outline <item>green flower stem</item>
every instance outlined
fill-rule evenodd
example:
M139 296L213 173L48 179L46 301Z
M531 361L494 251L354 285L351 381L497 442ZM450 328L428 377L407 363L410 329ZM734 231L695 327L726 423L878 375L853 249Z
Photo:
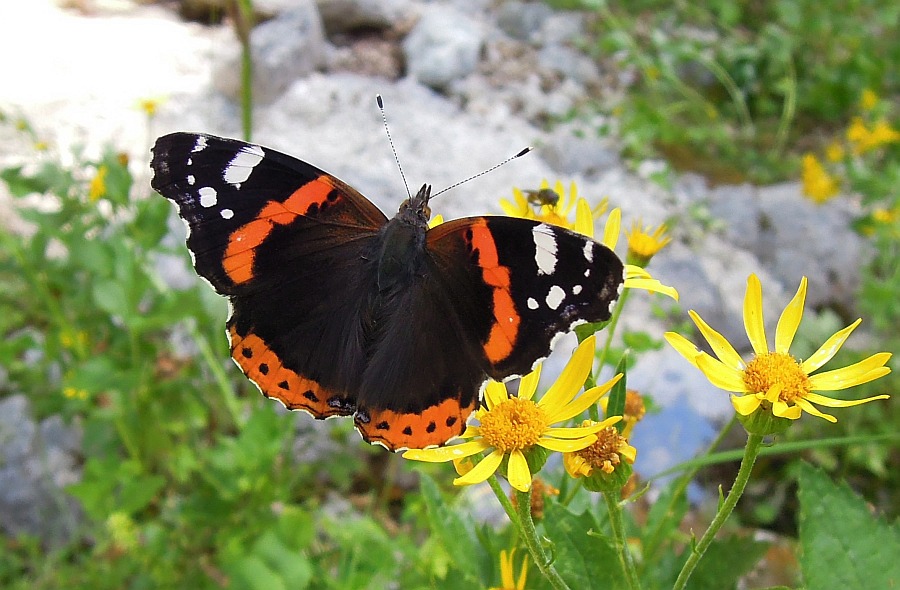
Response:
M646 534L644 545L645 563L652 563L656 552L662 545L664 535L668 528L667 519L660 519L655 529ZM679 498L684 494L688 486L702 465L698 465L685 471L674 484L673 491L669 498L669 502L664 514L671 515ZM716 450L737 421L736 414L721 430L702 456L709 456Z
M517 507L513 505L512 501L507 497L497 479L496 475L491 475L487 481L512 522L516 525L531 556L538 568L554 589L559 590L571 590L552 565L539 539L531 514L531 492L516 492Z
M613 534L616 552L619 558L620 564L624 578L627 580L628 586L631 590L639 590L641 587L637 574L633 558L629 550L622 513L616 494L611 492L604 492L603 495L606 502Z
M698 543L692 549L691 554L682 569L674 585L672 590L683 590L699 561L714 539L716 535L730 516L737 503L742 495L749 480L753 466L759 454L763 438L761 435L749 434L743 458L733 486L718 511L712 522Z

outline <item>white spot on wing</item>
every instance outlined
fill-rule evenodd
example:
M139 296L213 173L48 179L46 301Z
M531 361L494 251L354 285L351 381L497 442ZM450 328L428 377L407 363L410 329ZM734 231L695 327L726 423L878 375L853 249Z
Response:
M582 286L580 285L575 285L574 287L573 285L572 292L575 296L576 295L580 294L582 290Z
M585 246L583 252L585 258L589 263L593 261L593 251L594 243L591 241L586 241Z
M532 310L534 310L538 309L539 305L537 301L533 298L529 297L527 300L527 307Z
M207 208L215 206L217 202L217 192L214 188L210 187L201 187L198 192L200 196L200 203L202 207Z
M226 209L221 210L220 215L225 219L230 219L234 216L234 212L230 209Z
M260 146L254 145L247 145L241 148L226 168L223 175L223 179L227 182L236 186L246 181L249 177L254 167L260 163L264 156L264 152Z
M207 137L202 135L197 137L197 141L192 149L192 153L199 152L203 150L207 147Z
M556 285L551 287L545 300L548 307L553 310L556 310L565 298L565 291L560 287Z
M192 158L188 158L187 162L185 163L189 166L193 165L192 164Z
M535 261L537 265L539 275L549 275L554 272L557 261L557 246L556 239L551 228L544 224L539 224L533 228L532 232L535 249Z
M188 174L187 179L188 184L193 186L195 183L195 178L193 175L189 175Z

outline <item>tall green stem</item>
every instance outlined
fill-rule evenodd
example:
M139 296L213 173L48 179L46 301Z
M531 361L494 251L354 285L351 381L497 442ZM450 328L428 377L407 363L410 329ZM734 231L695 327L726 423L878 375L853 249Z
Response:
M616 553L617 553L624 578L627 580L628 586L631 590L639 590L641 586L637 576L633 558L627 544L627 538L625 530L624 521L619 503L615 494L610 492L604 492L603 495L606 502L615 544Z
M733 511L743 492L750 478L753 466L759 454L763 438L761 435L749 434L743 458L733 486L718 511L712 522L698 543L692 549L691 554L682 569L672 590L683 590L701 558Z
M531 492L522 492L516 491L516 507L507 497L499 483L496 476L492 475L487 481L512 522L516 525L525 544L535 564L554 589L559 590L571 590L556 570L550 561L539 539L531 514Z

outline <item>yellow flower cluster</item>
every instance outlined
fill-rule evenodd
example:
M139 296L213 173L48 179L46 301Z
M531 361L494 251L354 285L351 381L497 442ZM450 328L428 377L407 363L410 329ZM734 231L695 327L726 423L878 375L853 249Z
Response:
M884 119L880 119L873 123L871 127L866 124L861 117L855 117L852 122L846 133L847 139L850 143L855 154L863 154L887 144L900 142L900 133L896 130Z
M837 178L829 174L819 160L812 154L806 154L803 158L801 176L803 191L804 194L816 203L820 204L829 200L839 193L839 183Z

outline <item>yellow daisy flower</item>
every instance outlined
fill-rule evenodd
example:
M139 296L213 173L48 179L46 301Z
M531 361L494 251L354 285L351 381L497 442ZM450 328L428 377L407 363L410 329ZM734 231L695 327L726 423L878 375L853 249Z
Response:
M860 100L860 107L865 111L869 111L875 108L878 104L879 98L876 92L868 88L863 90Z
M106 194L107 190L106 181L106 177L108 173L108 167L105 165L100 165L90 183L88 196L91 202L95 202Z
M572 182L567 194L561 181L557 181L552 189L544 179L537 191L524 191L513 187L514 202L504 199L500 199L500 205L506 214L510 216L537 220L554 225L585 233L579 229L589 223L592 228L594 219L602 215L608 207L608 200L603 198L596 207L591 208L586 199L578 196L576 183ZM574 209L576 216L571 222L569 217Z
M608 475L613 473L618 465L624 461L628 464L633 464L636 459L637 450L628 443L626 437L619 433L615 427L607 427L598 433L597 441L586 448L563 455L563 464L568 474L573 478L584 477L591 477L596 469ZM591 421L587 420L583 422L583 427L595 423Z
M524 454L536 446L552 451L567 452L584 448L596 440L596 432L619 421L622 417L615 417L589 427L563 427L554 425L575 417L597 402L622 376L617 376L602 385L592 388L575 399L592 367L595 347L595 339L592 335L579 345L559 377L538 402L533 400L540 376L540 366L521 379L517 397L510 397L504 383L491 381L485 386L483 407L474 414L480 425L468 427L461 437L469 440L460 444L436 448L407 450L402 456L407 459L431 462L442 462L460 459L484 452L489 453L470 470L454 480L454 485L468 485L482 482L496 472L504 460L508 459L507 478L513 488L524 492L530 489L533 477Z
M628 243L627 259L638 266L645 267L651 258L670 242L672 238L666 235L668 230L666 224L661 224L654 229L649 226L643 226L639 220L633 223L631 229L626 235Z
M623 419L625 424L621 434L626 437L629 437L636 423L643 419L646 413L646 407L642 397L638 391L631 389L626 389L626 395L625 406L623 414ZM607 412L609 397L605 397L599 401L605 415Z
M527 557L523 560L518 580L515 579L514 562L514 558L516 550L512 549L511 551L500 550L500 559L501 586L492 588L489 590L524 590L527 577L528 561Z
M861 117L855 117L847 131L847 138L853 146L853 151L858 154L867 152L886 144L900 141L900 132L896 131L885 119L879 119L870 130Z
M678 301L679 297L677 290L672 287L667 286L651 276L649 272L639 266L632 264L625 264L625 275L624 288L641 289L651 292L661 293ZM621 212L620 208L614 208L608 217L605 225L602 243L612 250L616 248L621 227ZM584 233L593 238L593 228L591 224L590 233Z
M745 362L726 339L708 325L693 311L688 312L716 356L699 351L689 340L674 332L665 333L666 340L685 358L704 373L715 386L734 393L730 398L738 414L748 416L760 408L776 417L793 420L800 418L803 411L835 423L836 418L817 409L813 404L831 407L847 407L890 397L881 395L859 400L843 400L830 398L814 392L841 390L874 380L891 372L885 365L891 357L891 353L877 353L860 362L839 369L813 374L835 355L854 329L861 323L861 319L834 334L815 353L802 362L788 352L802 317L807 287L807 277L802 278L798 291L783 312L776 327L774 351L770 350L764 330L761 284L756 275L750 275L744 302L744 322L747 334L755 354L749 362Z
M814 202L820 204L829 200L839 193L839 187L838 180L829 174L824 167L813 154L806 154L802 160L801 178L803 194L810 198Z

